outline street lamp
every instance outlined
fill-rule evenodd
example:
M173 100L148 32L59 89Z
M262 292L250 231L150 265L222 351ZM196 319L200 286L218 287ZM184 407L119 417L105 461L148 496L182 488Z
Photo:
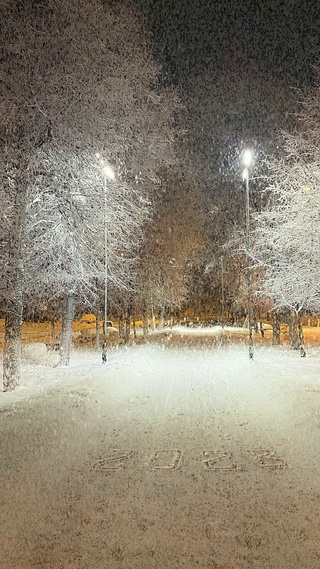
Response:
M224 292L224 261L223 257L220 258L221 264L221 303L222 323L222 327L224 330L225 324L225 311Z
M108 283L108 242L107 219L107 181L108 179L112 181L115 180L115 174L113 170L100 156L100 154L96 154L97 158L99 159L102 166L103 178L104 200L104 270L105 274L104 287L104 309L103 332L103 340L102 359L102 363L106 363L107 359L107 342L106 344L107 336L107 317Z
M243 154L243 166L244 164L243 178L245 182L246 190L246 240L247 262L247 296L248 316L249 338L248 342L249 348L249 359L253 359L254 355L253 347L252 324L252 315L251 292L251 270L250 247L250 221L249 198L249 169L252 164L253 155L251 149L246 149Z

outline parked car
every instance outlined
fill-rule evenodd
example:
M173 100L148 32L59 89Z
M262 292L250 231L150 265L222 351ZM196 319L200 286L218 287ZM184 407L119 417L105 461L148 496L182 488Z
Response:
M82 338L91 338L95 337L96 333L96 318L94 314L84 314L79 320L79 321L74 323L74 331L80 331ZM118 330L113 324L112 320L106 320L106 332L108 336L113 335L118 335ZM99 321L99 336L103 335L103 321Z
M112 321L106 321L106 332L107 334L111 334L115 333L118 334L118 329L114 326ZM100 328L103 333L103 322L100 322Z

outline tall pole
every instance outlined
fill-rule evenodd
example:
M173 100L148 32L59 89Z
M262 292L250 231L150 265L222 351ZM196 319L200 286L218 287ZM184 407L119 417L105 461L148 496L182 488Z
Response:
M244 172L246 191L246 240L247 262L247 294L248 316L249 338L248 342L249 352L249 360L254 358L253 344L252 329L252 314L251 291L251 270L250 247L250 221L249 198L249 169L247 165Z
M222 328L226 327L225 326L225 315L224 296L224 268L223 257L221 257L221 300L222 320Z
M99 159L100 163L103 167L103 171L104 175L103 179L104 201L104 271L105 275L104 284L104 309L103 332L102 362L103 363L107 363L107 304L108 296L107 298L108 290L108 240L107 217L107 178L110 180L115 180L115 174L111 166L106 163L99 153L95 156Z
M107 334L107 291L108 293L107 287L108 257L108 253L107 246L108 248L107 229L107 186L106 177L104 177L104 239L104 254L105 252L104 265L105 278L104 289L104 319L103 326L104 344L106 344Z

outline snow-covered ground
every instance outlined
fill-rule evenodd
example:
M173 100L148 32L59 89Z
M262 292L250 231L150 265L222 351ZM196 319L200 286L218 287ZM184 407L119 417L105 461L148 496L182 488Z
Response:
M243 327L228 326L222 327L221 325L207 326L203 326L196 323L190 326L182 325L166 326L160 329L156 329L153 331L150 330L149 333L158 335L161 334L172 334L176 336L186 335L193 336L205 336L203 335L213 336L222 335L223 333L238 334L248 334L248 329ZM142 329L140 329L136 332L140 335L144 334L143 333Z
M209 567L219 569L314 569L320 566L320 374L320 353L315 349L304 358L286 348L258 347L255 351L255 360L250 362L246 345L223 347L170 347L165 343L110 350L108 365L102 366L100 353L74 351L69 368L53 367L54 359L43 364L24 363L22 384L15 393L0 393L0 473L2 484L0 499L0 567L4 569L46 568L50 569L177 568Z

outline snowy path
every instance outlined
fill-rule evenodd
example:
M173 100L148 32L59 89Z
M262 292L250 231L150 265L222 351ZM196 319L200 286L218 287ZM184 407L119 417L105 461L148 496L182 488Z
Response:
M254 363L249 361L246 349L240 346L223 349L167 349L157 346L142 346L112 353L108 366L103 367L95 354L82 354L73 360L69 369L25 366L25 386L14 394L0 394L0 472L2 483L0 498L0 569L80 569L147 568L284 569L314 569L320 566L320 408L319 355L301 360L294 352L269 348L257 349Z

